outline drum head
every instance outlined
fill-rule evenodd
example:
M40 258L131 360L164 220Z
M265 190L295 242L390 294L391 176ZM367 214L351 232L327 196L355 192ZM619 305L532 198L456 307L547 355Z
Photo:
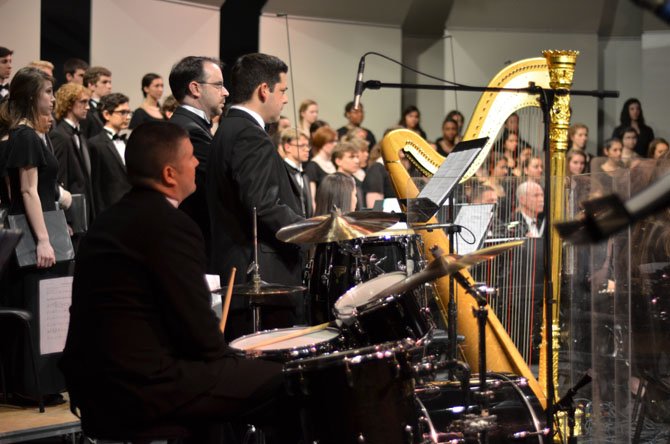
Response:
M339 336L340 332L334 328L326 328L326 329L310 333L300 336L276 342L254 349L261 352L266 351L281 351L307 347L325 342L331 341ZM287 328L264 331L249 335L243 336L232 341L229 345L233 348L245 351L255 347L256 345L271 339L287 335L303 329L303 327L293 327Z
M345 320L353 316L355 308L365 305L374 300L379 293L392 285L405 279L408 276L403 272L397 272L385 273L371 280L357 285L349 290L336 301L334 308L338 319Z

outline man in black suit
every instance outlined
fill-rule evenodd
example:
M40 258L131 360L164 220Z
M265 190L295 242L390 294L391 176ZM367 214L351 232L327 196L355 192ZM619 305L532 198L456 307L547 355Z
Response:
M9 93L9 79L11 74L12 68L12 61L13 51L7 48L0 46L0 102L7 97Z
M55 154L59 164L58 173L58 181L62 187L74 194L81 194L85 196L87 205L86 212L88 221L92 221L95 214L95 209L91 178L91 165L89 149L85 138L80 135L80 123L86 118L89 107L88 101L90 97L88 90L81 85L73 83L68 83L59 88L56 94L55 116L58 122L56 127L49 135L53 145Z
M93 437L129 436L146 427L160 424L185 425L227 421L239 421L257 425L295 422L285 405L279 406L283 391L282 363L243 358L226 345L211 305L210 293L205 281L205 260L203 238L197 225L176 206L195 190L195 170L197 162L187 132L170 122L148 122L139 126L131 135L125 155L128 175L134 187L111 210L101 215L82 241L75 270L69 330L61 365L73 405L80 409L84 432Z
M212 267L226 280L233 266L237 268L236 282L247 281L246 272L253 260L253 208L257 209L259 251L258 255L261 277L268 282L289 285L301 285L303 265L300 246L277 241L276 234L280 228L302 220L300 199L293 193L289 175L277 149L264 129L265 125L277 121L287 100L287 65L276 57L263 54L248 54L238 59L232 69L233 105L221 122L211 147L207 175L207 195L212 226ZM243 298L235 298L231 307L233 321L245 305ZM294 309L298 310L297 319L303 307L296 298ZM245 331L243 326L230 335Z
M126 142L125 137L119 134L122 130L127 129L132 113L129 106L129 97L119 93L112 93L102 98L99 107L102 116L105 121L105 125L102 132L89 140L89 149L91 161L91 175L93 192L96 211L96 216L120 199L130 188L126 173L124 155Z
M88 88L91 93L91 97L89 101L90 109L85 120L82 123L82 133L86 139L90 139L101 132L105 124L102 118L99 103L103 97L111 93L112 89L112 75L111 71L104 67L96 66L87 69L84 74L83 81L84 86Z
M196 172L197 190L183 202L180 209L186 212L200 227L204 237L208 260L211 248L210 221L206 195L206 176L208 156L212 140L211 127L212 118L221 114L228 92L224 86L220 61L214 58L189 56L181 60L174 65L169 76L170 87L175 98L180 104L169 120L186 130L194 147L195 155L199 162Z
M86 71L89 67L88 63L78 58L69 58L64 62L63 67L63 73L67 83L76 83L84 86L83 78Z
M301 206L301 210L300 215L306 218L312 217L313 209L313 201L308 181L303 170L303 164L309 160L309 139L308 135L301 131L299 133L296 129L291 128L282 130L279 138L284 158L285 164L291 180L292 189L296 197L300 200Z

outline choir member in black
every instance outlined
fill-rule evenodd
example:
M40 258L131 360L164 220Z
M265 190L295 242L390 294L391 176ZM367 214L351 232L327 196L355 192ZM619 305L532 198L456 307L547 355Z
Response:
M145 121L160 120L164 119L160 106L160 100L163 94L164 84L162 77L154 73L149 73L143 76L141 83L142 92L144 99L141 105L134 112L128 128L132 130Z
M336 131L327 125L319 128L313 132L311 140L313 153L311 160L305 164L305 172L309 180L311 195L315 196L319 185L326 176L335 172L336 168L332 162L331 158L333 149L337 142L338 138Z
M90 93L82 85L75 83L68 83L59 88L56 94L55 116L58 122L56 128L49 133L59 165L58 172L58 183L73 194L84 194L86 201L88 222L92 221L95 215L95 208L91 177L91 163L89 149L86 140L81 134L81 122L86 119L89 108Z
M652 128L646 125L640 101L635 98L629 98L623 105L620 115L620 125L615 128L612 134L612 138L617 138L623 140L624 134L624 130L629 127L634 128L637 133L637 139L634 150L640 157L646 157L649 145L654 138L654 132Z
M46 133L53 108L53 78L36 68L26 67L17 71L10 84L10 99L0 104L0 134L8 134L8 143L0 163L0 169L5 171L9 185L9 214L25 214L29 225L36 244L36 266L20 268L14 259L0 284L0 305L19 308L36 313L39 305L39 280L63 276L67 273L68 262L56 263L56 257L46 226L44 212L57 210L57 202L66 209L71 204L70 194L57 185L58 162L48 141ZM4 370L9 371L10 390L21 393L29 398L36 398L36 388L32 386L32 370L24 367L24 356L29 352L26 346L14 350L17 354L4 356L3 362L16 364ZM63 401L58 393L64 389L64 382L55 365L60 354L40 355L37 363L40 370L40 383L42 392L51 394L46 401ZM39 333L31 339L35 349L39 350ZM34 333L41 331L35 316L32 321ZM5 332L1 336L17 338L16 332Z
M99 134L102 130L105 124L98 105L103 97L111 93L112 89L112 75L111 71L104 67L97 66L86 69L83 79L84 86L90 90L91 94L91 98L89 102L90 109L86 119L82 123L82 132L85 138L89 139Z
M12 66L12 61L13 51L7 48L0 46L0 101L7 97L9 93L9 78L11 74Z
M282 131L280 135L280 144L284 154L285 165L292 181L293 190L301 203L301 215L306 218L312 217L314 202L310 190L309 183L302 166L309 158L309 141L308 134L304 132L290 128Z
M63 65L63 73L67 83L75 83L80 85L84 85L84 80L83 82L84 75L89 66L85 61L78 58L70 58L65 61Z
M364 119L364 108L361 102L358 109L354 109L354 101L346 103L345 107L345 111L344 115L348 122L345 126L341 127L337 130L338 138L339 140L354 128L360 127L366 132L365 139L369 142L369 146L373 146L377 143L374 134L368 129L361 126Z
M129 98L121 93L112 93L102 98L99 107L102 117L105 121L105 125L101 133L89 140L89 149L91 161L91 169L92 185L96 211L96 216L119 200L130 188L126 173L124 157L126 141L125 136L120 134L122 130L127 129L132 112L129 106Z

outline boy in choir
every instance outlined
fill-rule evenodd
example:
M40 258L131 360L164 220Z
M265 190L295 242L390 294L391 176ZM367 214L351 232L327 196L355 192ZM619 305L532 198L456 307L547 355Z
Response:
M101 99L112 92L112 75L111 71L103 67L97 66L91 67L85 71L83 78L83 84L91 91L91 98L89 101L90 110L85 121L82 122L82 131L85 138L89 139L99 134L102 130L104 123L100 114L99 105Z

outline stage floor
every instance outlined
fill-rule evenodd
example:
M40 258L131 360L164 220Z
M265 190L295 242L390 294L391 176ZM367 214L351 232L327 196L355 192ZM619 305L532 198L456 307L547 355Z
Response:
M80 431L80 420L69 411L69 402L60 405L46 408L45 413L39 413L38 407L19 407L0 403L0 444L20 442L27 442L50 437L72 434Z

